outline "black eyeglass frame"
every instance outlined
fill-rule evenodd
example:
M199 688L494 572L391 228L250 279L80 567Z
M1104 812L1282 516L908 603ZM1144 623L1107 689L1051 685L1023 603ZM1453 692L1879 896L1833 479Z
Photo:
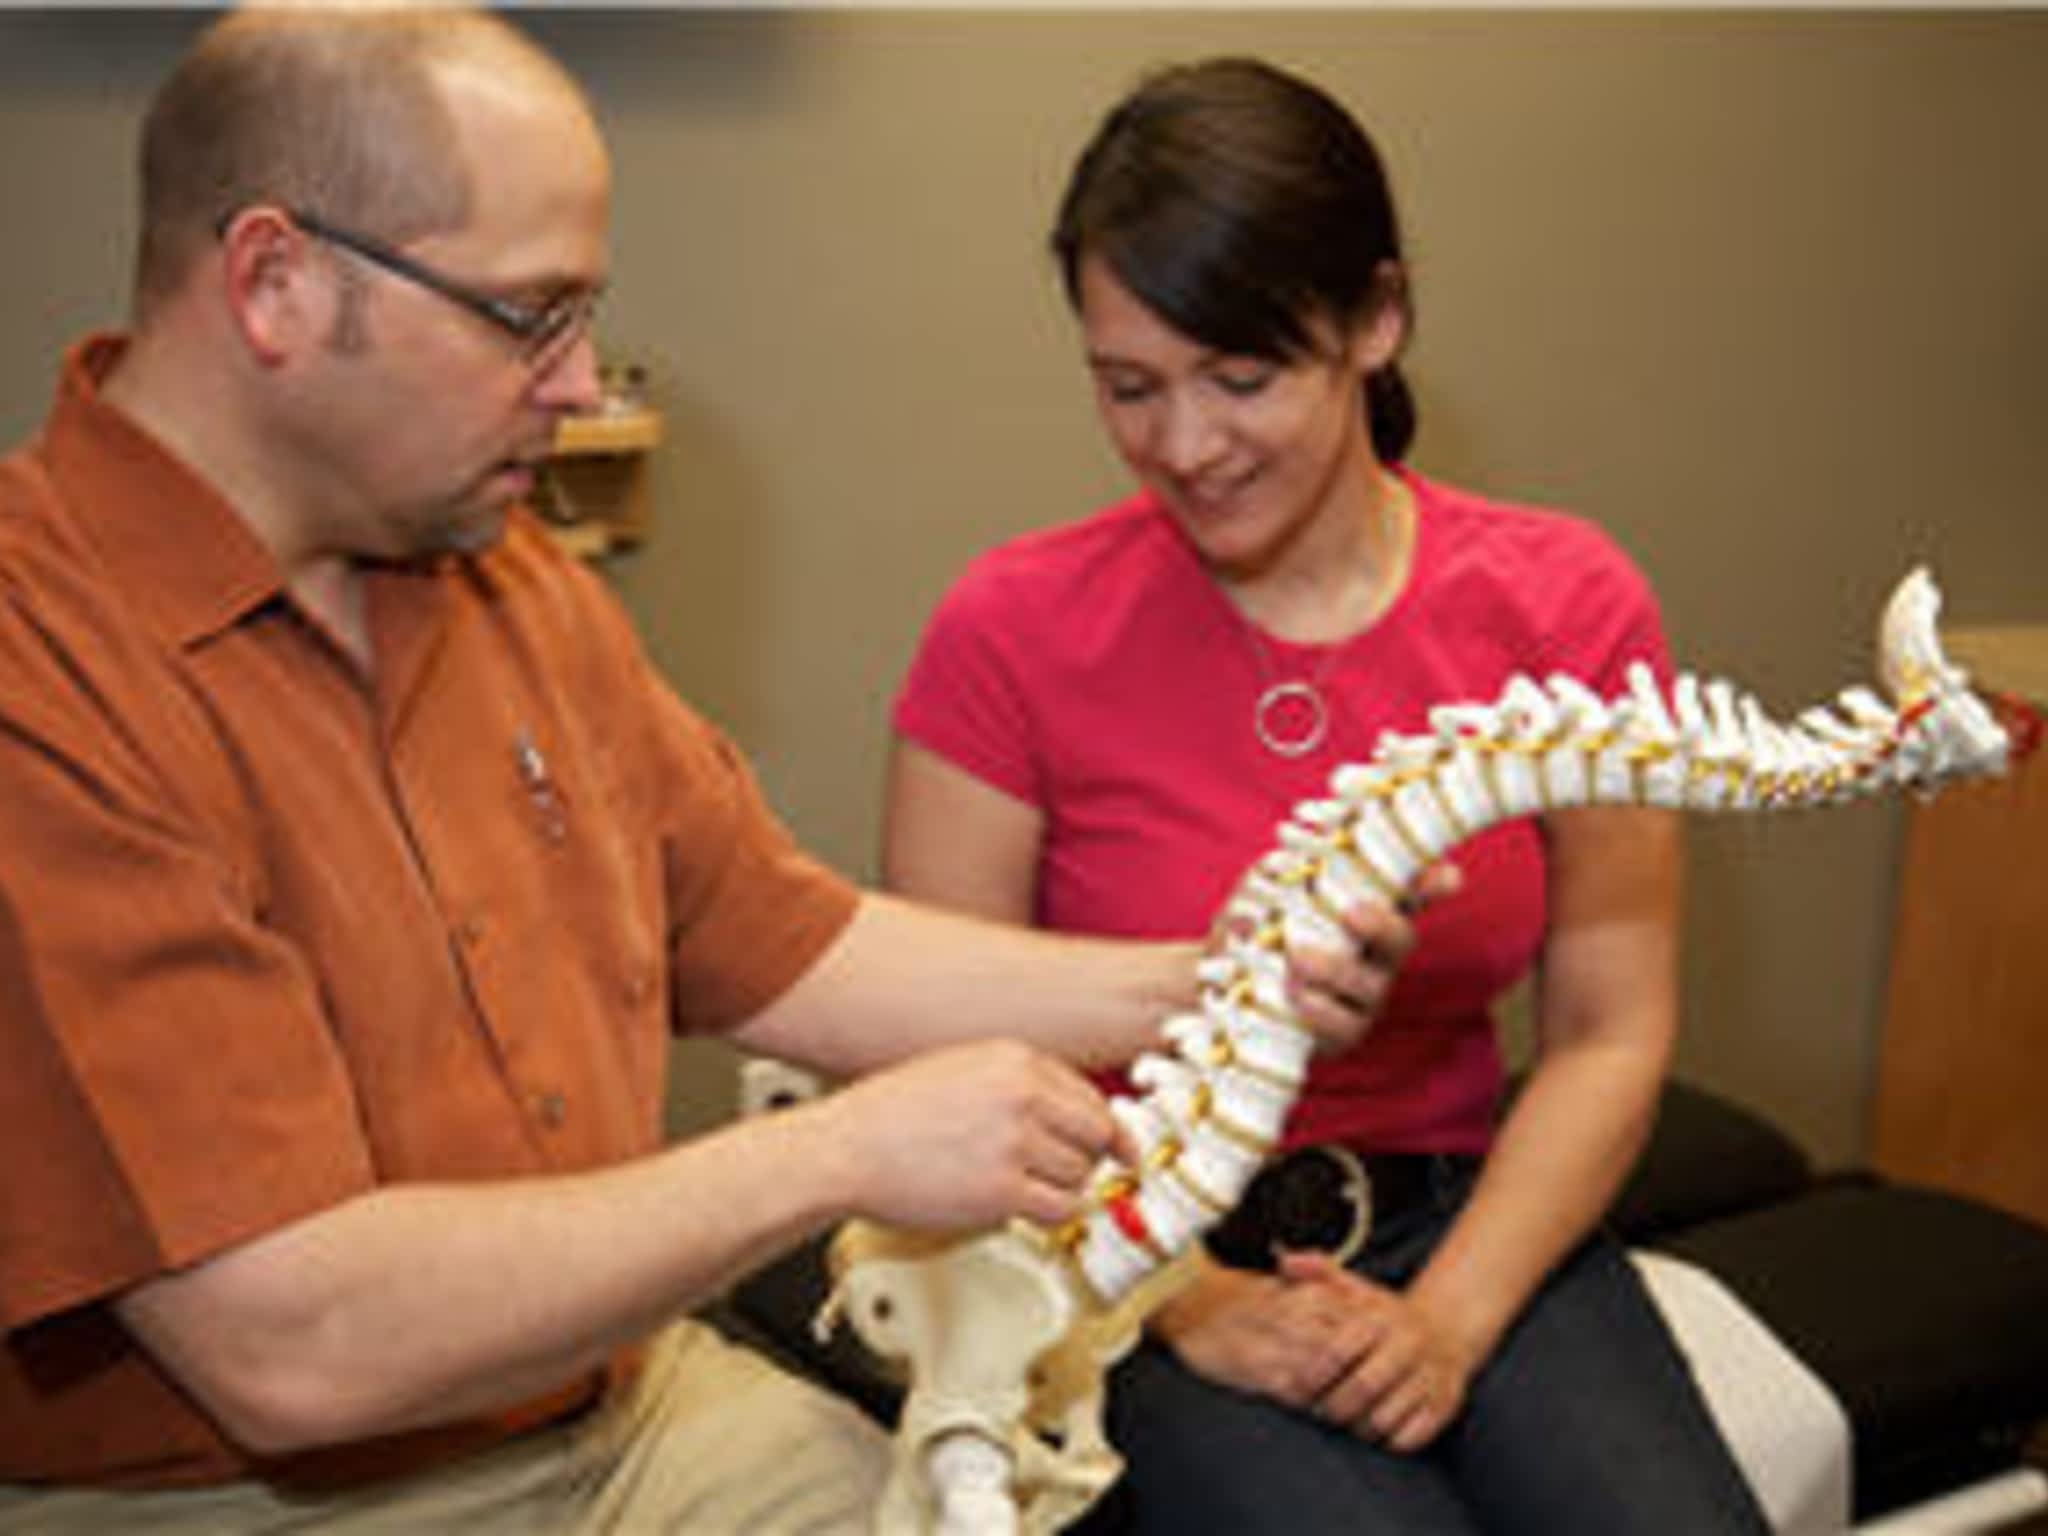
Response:
M595 288L566 293L540 305L530 305L481 291L403 253L379 239L337 226L304 208L286 208L286 216L304 232L463 307L520 342L528 363L538 368L552 350L563 338L578 335L591 319L603 292ZM221 219L219 229L223 234L233 215Z

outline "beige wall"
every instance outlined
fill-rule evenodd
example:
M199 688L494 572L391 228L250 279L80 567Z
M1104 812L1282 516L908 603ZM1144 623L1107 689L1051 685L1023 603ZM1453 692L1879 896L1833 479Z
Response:
M660 456L657 537L615 573L661 665L752 752L776 801L809 843L855 872L868 864L889 694L925 611L966 555L1008 532L1081 513L1122 485L1097 437L1040 238L1068 158L1105 103L1147 63L1219 49L1262 51L1335 87L1378 131L1403 196L1419 287L1420 466L1489 490L1563 503L1603 521L1661 589L1681 659L1729 672L1784 709L1862 674L1875 606L1907 565L1930 560L1966 623L2048 618L2041 486L2048 481L2048 16L1152 12L1114 14L528 14L594 89L620 158L616 291L604 328L652 369L672 433ZM1824 1158L1859 1151L1888 937L1897 812L1872 807L1818 818L1696 828L1685 1066L1786 1118ZM40 415L51 353L72 331L114 315L125 269L129 135L147 85L194 21L187 15L0 14L0 189L8 236L0 301L0 434L17 437ZM723 1080L684 1099L699 1118L722 1102Z

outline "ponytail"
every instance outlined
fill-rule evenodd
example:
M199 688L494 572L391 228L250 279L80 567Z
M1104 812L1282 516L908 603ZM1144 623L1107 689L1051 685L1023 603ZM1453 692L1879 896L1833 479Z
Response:
M1417 408L1410 388L1397 363L1392 361L1366 376L1364 393L1371 438L1376 457L1383 463L1395 463L1405 458L1414 438L1418 423Z

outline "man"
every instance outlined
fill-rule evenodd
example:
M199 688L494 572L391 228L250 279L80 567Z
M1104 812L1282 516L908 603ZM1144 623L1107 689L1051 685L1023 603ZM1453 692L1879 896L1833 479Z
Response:
M790 845L729 745L661 687L603 590L518 510L561 416L596 403L589 316L606 274L608 155L576 86L509 26L477 13L243 12L213 26L162 89L145 123L143 232L132 335L90 339L70 356L45 433L0 472L0 1111L10 1172L0 1199L0 1529L254 1530L312 1518L320 1529L786 1529L858 1522L882 1461L866 1421L678 1318L751 1267L851 1213L935 1229L1067 1217L1116 1134L1103 1101L1070 1066L1128 1058L1189 983L1186 948L1065 943L856 892ZM698 1029L857 1081L815 1104L664 1149L658 1135L668 1029ZM1337 1040L1359 1027L1410 935L1384 911L1358 916L1364 958L1301 957L1306 1010Z

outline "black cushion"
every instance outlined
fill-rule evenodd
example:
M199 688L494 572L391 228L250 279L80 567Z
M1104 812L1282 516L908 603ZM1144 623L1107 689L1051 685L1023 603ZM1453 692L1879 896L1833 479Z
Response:
M1855 1510L1860 1519L2015 1463L2028 1431L2048 1415L2048 1231L1970 1201L1859 1177L1818 1179L1798 1144L1758 1115L1694 1085L1673 1081L1665 1091L1653 1137L1611 1212L1611 1224L1625 1240L1664 1249L1715 1274L1834 1391L1854 1426ZM844 1328L829 1344L819 1344L808 1326L827 1292L820 1239L745 1280L711 1314L712 1320L856 1401L882 1424L893 1424L903 1391Z
M1656 1246L1712 1272L1835 1392L1853 1425L1854 1503L1859 1519L2014 1463L2030 1429L2048 1415L2048 1230L1972 1201L1867 1178L1824 1182L1789 1200L1671 1234Z
M1810 1184L1810 1163L1796 1143L1759 1116L1701 1088L1675 1080L1666 1086L1652 1139L1614 1207L1611 1220L1624 1239L1637 1243L1681 1226L1785 1198ZM814 1337L810 1323L827 1296L824 1238L808 1242L743 1280L704 1316L718 1328L849 1397L880 1422L893 1425L904 1390L844 1326L824 1344Z
M1646 1243L1677 1229L1785 1200L1807 1189L1814 1179L1811 1161L1797 1143L1763 1117L1704 1089L1674 1079L1665 1087L1652 1137L1610 1212L1609 1223L1626 1242Z
M829 1239L821 1236L807 1242L738 1283L705 1317L729 1336L757 1347L792 1371L811 1378L849 1398L885 1427L894 1427L905 1391L900 1382L866 1350L848 1323L839 1325L827 1340L820 1341L811 1325L830 1294L829 1272L825 1252Z

